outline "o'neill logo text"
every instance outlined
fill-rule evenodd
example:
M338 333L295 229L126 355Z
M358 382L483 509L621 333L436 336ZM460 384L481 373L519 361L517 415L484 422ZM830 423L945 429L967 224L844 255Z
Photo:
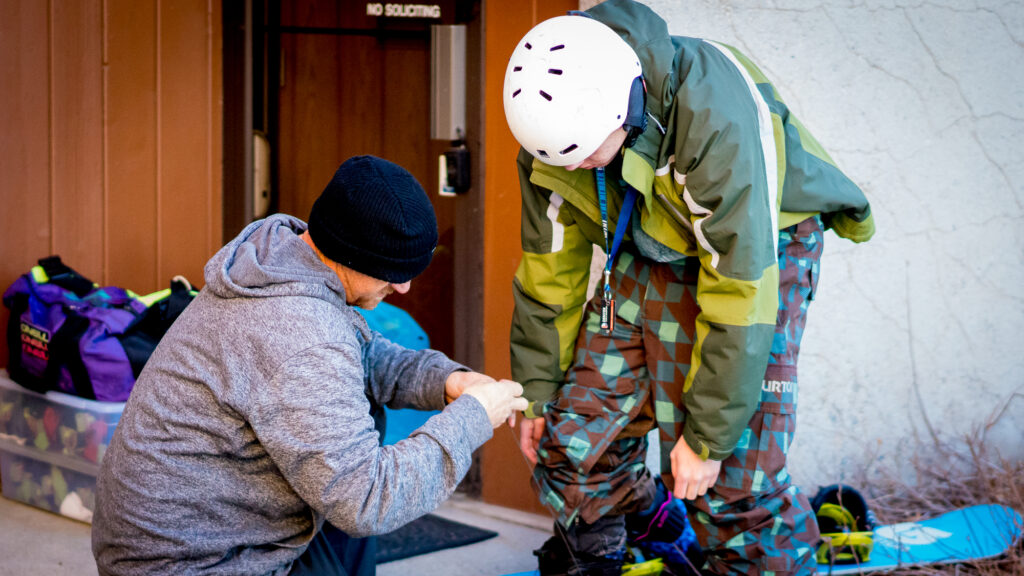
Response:
M50 333L42 329L27 322L23 321L20 324L22 352L46 361L48 360L48 347L50 340Z

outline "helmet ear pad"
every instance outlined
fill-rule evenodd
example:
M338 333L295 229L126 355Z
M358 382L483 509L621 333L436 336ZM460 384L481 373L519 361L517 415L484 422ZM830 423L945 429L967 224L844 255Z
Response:
M646 129L648 121L646 110L646 100L647 96L646 85L641 75L633 80L633 82L631 86L626 117L622 127L626 129L628 134L624 143L624 148L629 148L634 145L639 137Z
M626 125L634 82L643 75L640 62L632 48L609 27L589 17L561 16L540 23L526 34L514 50L507 67L503 92L506 119L515 138L527 151L544 163L560 167L580 163L596 151L615 130ZM638 118L631 121L643 123L644 107L641 103ZM639 88L643 95L642 80Z

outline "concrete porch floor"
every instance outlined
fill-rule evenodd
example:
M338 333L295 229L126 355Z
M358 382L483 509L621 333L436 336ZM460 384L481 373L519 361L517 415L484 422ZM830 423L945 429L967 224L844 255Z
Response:
M498 536L482 542L378 565L378 576L449 576L454 573L463 576L494 576L536 569L536 560L532 554L549 536L552 522L550 518L482 503L457 494L434 513L439 516L473 526L498 532ZM54 576L87 576L98 574L90 547L90 526L5 498L0 498L0 576L43 574Z

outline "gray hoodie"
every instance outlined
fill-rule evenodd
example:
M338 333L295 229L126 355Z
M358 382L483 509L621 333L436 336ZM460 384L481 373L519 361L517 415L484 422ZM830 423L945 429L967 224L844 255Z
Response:
M205 269L206 286L165 335L138 380L101 465L92 535L93 550L101 574L286 574L325 520L354 537L386 533L430 511L450 496L470 466L472 452L491 437L492 429L482 404L466 395L444 406L444 382L450 373L463 368L436 351L409 351L370 331L361 315L346 304L343 285L299 236L306 224L290 216L276 215L252 224L210 260ZM406 439L392 446L380 446L370 413L372 399L377 405L443 410Z

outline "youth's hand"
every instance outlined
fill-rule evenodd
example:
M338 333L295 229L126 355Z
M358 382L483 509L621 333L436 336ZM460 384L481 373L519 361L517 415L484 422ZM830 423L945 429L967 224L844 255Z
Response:
M540 439L545 427L545 421L543 417L538 418L524 418L521 423L520 436L520 447L522 452L532 465L536 465L537 459L537 451Z
M706 493L708 489L716 483L721 467L721 461L711 460L702 460L689 446L684 439L680 438L670 453L672 471L675 483L673 493L677 498L692 500Z
M519 383L508 380L502 380L494 382L475 383L465 388L463 393L474 397L482 404L486 411L493 429L507 422L514 426L516 412L526 410L529 401L522 397L523 389Z
M494 382L493 378L482 373L466 371L455 371L450 374L446 380L445 387L445 403L447 404L452 402L460 396L464 392L466 388L474 384Z

